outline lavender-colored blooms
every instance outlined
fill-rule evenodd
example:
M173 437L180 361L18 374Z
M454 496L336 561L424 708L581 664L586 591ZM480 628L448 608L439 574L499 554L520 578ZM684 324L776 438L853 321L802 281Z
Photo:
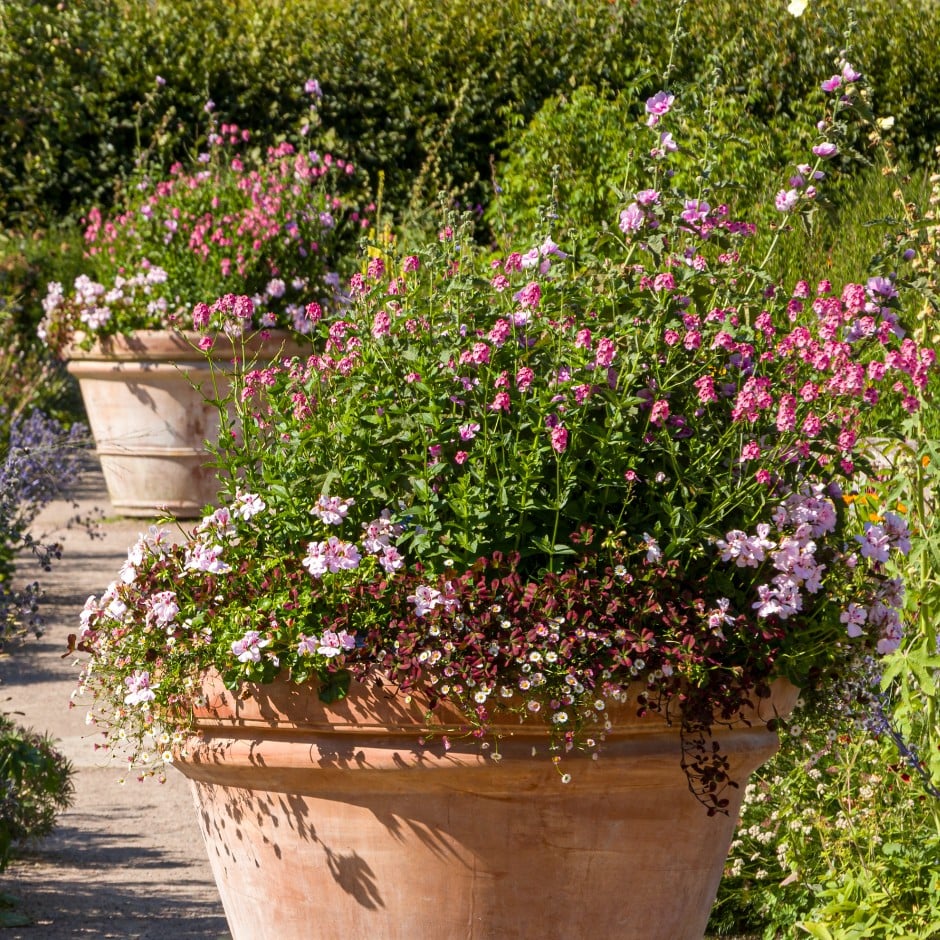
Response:
M43 624L37 606L41 593L37 582L15 592L8 584L15 554L25 550L33 553L43 570L49 570L53 561L61 556L61 548L56 544L41 544L27 531L42 508L53 500L63 498L78 479L83 467L82 449L88 430L79 424L67 429L40 411L34 411L26 417L15 420L10 427L0 466L0 575L6 575L0 581L0 643L22 627L38 633Z
M822 159L829 159L835 156L838 152L838 148L836 144L831 142L824 142L813 147L812 150L813 154Z

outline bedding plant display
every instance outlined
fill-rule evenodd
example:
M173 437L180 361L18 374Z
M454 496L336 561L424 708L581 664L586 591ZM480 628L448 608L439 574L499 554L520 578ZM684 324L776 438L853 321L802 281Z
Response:
M343 302L309 312L311 356L271 361L241 357L238 311L252 309L251 298L197 302L192 317L205 346L233 343L237 363L216 455L225 498L191 530L153 527L132 547L115 583L86 604L75 646L89 654L79 688L96 699L88 716L135 775L159 774L185 749L192 711L201 701L201 677L214 669L232 690L284 676L328 701L342 700L353 680L370 680L458 707L466 723L426 742L429 749L447 749L466 734L498 762L501 743L487 729L508 715L543 723L550 733L545 752L567 784L566 756L587 749L603 760L607 711L630 695L632 709L660 712L682 728L688 784L712 813L728 807L720 732L785 676L811 698L867 657L899 646L904 585L887 564L911 545L903 515L853 500L871 478L872 441L897 435L891 415L918 409L935 356L905 333L908 253L886 259L883 271L850 283L773 283L750 251L756 228L669 168L682 143L671 130L682 99L663 89L632 118L646 158L608 234L587 238L545 231L495 258L474 247L458 219L446 219L435 242L404 257L379 249L343 286ZM845 58L823 86L827 101L815 145L775 198L782 223L813 206L860 95L862 76Z

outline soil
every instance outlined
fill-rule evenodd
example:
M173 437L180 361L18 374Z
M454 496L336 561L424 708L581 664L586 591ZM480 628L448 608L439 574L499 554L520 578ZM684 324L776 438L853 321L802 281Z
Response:
M230 936L197 823L187 780L174 771L163 786L155 781L119 783L121 765L107 763L95 749L83 706L70 707L70 697L79 670L74 655L65 654L68 633L77 632L80 612L88 594L99 593L113 580L130 546L151 521L113 516L99 466L92 464L75 495L78 508L65 501L47 506L34 527L34 533L63 544L63 556L50 573L40 572L23 557L16 576L23 581L39 580L45 591L46 632L0 655L0 709L15 716L19 724L52 734L74 766L74 804L60 816L57 831L37 844L23 848L0 879L0 940L64 940L68 938L136 938L140 940L227 940ZM86 515L98 508L104 514L95 539L69 522L78 513Z

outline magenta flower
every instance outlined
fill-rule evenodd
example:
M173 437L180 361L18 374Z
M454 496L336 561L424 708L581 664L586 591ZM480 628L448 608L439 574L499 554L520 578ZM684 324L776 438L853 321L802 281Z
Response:
M684 202L684 208L681 214L681 218L688 223L697 223L705 221L711 208L708 202L703 201L696 199L691 199Z
M607 368L611 366L616 354L616 347L613 341L608 338L603 338L598 341L595 362L595 368Z
M489 410L498 411L502 411L509 413L511 409L510 402L510 398L507 392L502 391L497 394L492 402L488 406Z
M646 101L645 106L646 113L648 114L647 125L651 127L655 126L663 115L667 114L675 100L675 96L664 91L660 91Z
M842 76L838 75L833 75L832 77L822 82L820 88L827 93L835 92L842 84Z
M558 425L550 429L551 447L558 453L563 453L566 449L568 445L568 439L569 435L567 430L562 425Z

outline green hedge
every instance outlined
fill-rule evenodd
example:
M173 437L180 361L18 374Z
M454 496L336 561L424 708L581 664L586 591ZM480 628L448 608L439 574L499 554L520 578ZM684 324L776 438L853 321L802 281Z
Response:
M641 98L659 87L675 18L675 7L660 0L612 3L607 0L514 0L484 5L468 0L441 3L428 0L188 0L74 0L56 5L25 0L5 0L0 7L0 83L5 103L0 110L0 216L8 227L42 227L108 198L116 179L127 176L134 158L140 109L162 76L167 82L141 123L143 145L155 143L168 160L181 155L206 127L203 105L211 96L223 117L271 138L298 127L310 100L302 93L305 79L317 77L326 92L321 111L336 151L362 165L375 181L383 170L385 204L397 210L430 202L444 188L466 205L485 204L492 193L491 158L504 150L547 100L592 84L612 97L629 88ZM797 20L781 4L764 5L719 0L684 5L685 30L674 58L677 82L707 76L720 60L726 86L740 96L751 118L766 126L779 147L786 148L805 99L830 72L843 37L827 33L821 22L844 23L845 10L834 0L814 4ZM862 0L857 5L856 56L873 81L875 111L895 116L901 154L915 164L926 159L940 134L940 21L934 0Z

